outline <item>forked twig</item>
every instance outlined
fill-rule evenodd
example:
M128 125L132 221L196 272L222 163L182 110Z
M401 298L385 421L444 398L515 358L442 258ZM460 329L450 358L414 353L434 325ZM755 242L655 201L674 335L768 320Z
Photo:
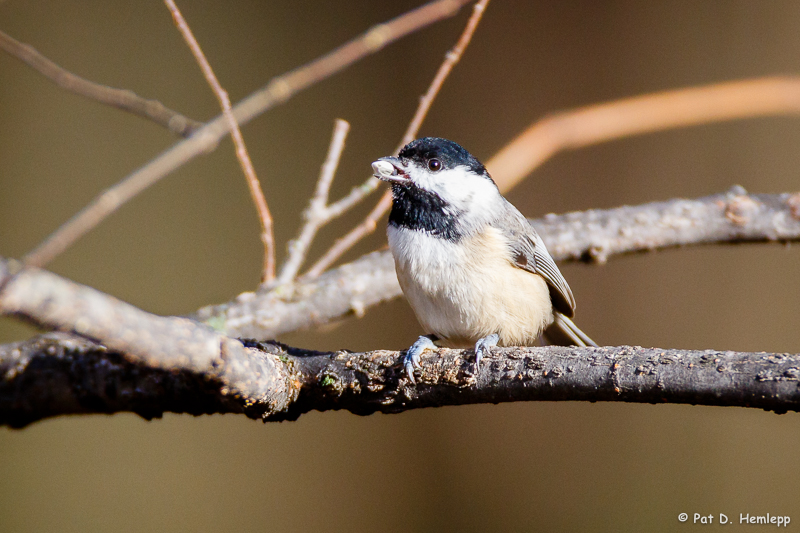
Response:
M233 108L233 112L240 126L275 106L283 103L296 94L344 69L359 60L380 50L389 43L440 20L454 15L469 0L435 0L384 23L374 26L358 37L309 63L273 79L263 88L250 95ZM173 146L142 167L102 193L23 258L24 263L29 266L43 266L51 261L123 204L166 175L201 154L213 148L229 131L229 125L224 117L219 116L203 126L197 133Z
M151 120L160 125L181 136L186 137L202 126L203 124L166 107L159 101L140 97L130 90L116 88L92 82L61 67L43 55L32 46L19 42L0 30L0 48L28 65L64 89L76 94L123 110Z
M414 116L408 126L395 152L396 153L415 138L431 106L447 77L462 56L472 37L490 0L481 0L473 6L473 12L456 44L446 55L428 89L421 99ZM386 192L365 219L345 236L337 240L334 244L309 270L304 277L313 278L323 272L356 243L374 231L379 220L391 205L390 193ZM332 206L342 212L348 209L377 188L379 181L376 177L371 177L359 187L353 189L350 194Z
M392 199L390 191L386 191L379 201L362 222L344 236L336 240L334 244L308 271L303 277L304 280L308 280L318 276L329 267L355 244L363 238L375 231L378 221L391 206Z
M349 123L338 118L335 124L330 146L317 183L315 192L309 203L309 206L304 213L305 223L297 239L290 241L288 248L288 257L282 268L277 280L278 285L290 282L295 278L307 254L309 248L319 228L333 218L327 205L331 184L344 148L344 143L350 127Z
M273 221L261 186L250 158L240 129L231 109L230 99L226 90L222 87L188 24L182 15L174 0L163 0L171 13L175 24L192 52L206 79L220 103L224 116L228 123L236 149L236 154L246 178L251 196L256 208L262 229L261 239L265 249L261 283L268 283L275 278L275 247L273 229Z

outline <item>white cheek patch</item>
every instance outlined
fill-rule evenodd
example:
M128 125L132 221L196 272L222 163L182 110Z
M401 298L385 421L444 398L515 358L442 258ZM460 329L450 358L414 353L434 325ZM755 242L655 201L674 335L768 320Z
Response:
M459 166L455 168L432 173L426 170L412 167L409 173L412 181L419 187L434 193L451 205L449 212L445 210L446 214L460 213L486 210L499 203L501 197L495 185L489 180L482 176L477 175L466 166Z
M461 215L461 212L456 208L449 204L442 208L443 215L446 216L457 216Z

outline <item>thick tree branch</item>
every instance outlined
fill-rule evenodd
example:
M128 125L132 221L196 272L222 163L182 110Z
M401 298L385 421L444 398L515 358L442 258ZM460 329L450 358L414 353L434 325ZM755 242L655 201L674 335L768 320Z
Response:
M200 414L243 412L241 403L231 396L222 393L220 381L206 375L188 370L169 370L136 363L93 342L70 335L53 333L24 342L0 346L0 423L13 427L21 427L43 418L68 414L134 412L147 419L159 417L165 412Z
M612 255L648 251L680 246L721 243L766 242L788 242L800 239L800 193L772 194L749 194L740 186L734 186L727 192L694 200L678 199L606 210L598 209L569 213L562 216L550 214L541 219L532 221L545 240L551 255L559 261L579 260L603 263Z
M219 379L205 375L192 368L170 370L136 361L93 343L63 334L50 334L33 340L0 347L0 424L21 427L44 418L66 414L134 412L148 419L170 412L198 414L223 413L246 413L249 417L267 420L294 419L311 410L345 409L362 416L376 412L393 413L424 407L519 401L613 401L755 407L780 413L800 410L800 355L670 350L626 346L593 348L540 347L495 349L475 374L471 351L445 349L424 356L417 386L412 386L403 373L398 351L309 353L272 343L247 343L265 350L254 354L273 359L277 353L281 363L271 368L273 382L291 380L298 388L284 389L273 395L272 403L231 393Z
M678 199L641 205L546 216L531 221L542 236L551 254L557 261L578 260L603 262L613 255L697 244L751 242L787 242L800 240L800 193L771 195L746 193L740 186L727 192L693 200ZM333 322L354 313L361 316L367 308L400 295L391 255L387 251L368 254L353 262L327 272L316 279L282 287L277 290L244 293L231 302L200 309L195 317L232 336L254 338L273 338L288 332Z
M473 351L441 349L436 354L423 355L422 368L415 387L405 377L398 352L336 353L294 358L290 360L304 380L300 395L285 416L292 418L311 410L346 409L357 414L394 413L423 407L539 400L620 401L644 403L682 403L723 406L757 407L781 413L800 410L800 355L659 349L634 346L575 348L549 346L495 349L476 373Z
M80 335L52 334L21 343L0 346L0 423L18 427L42 418L69 413L133 411L150 418L165 412L240 412L270 420L292 419L309 410L346 409L356 413L391 412L430 406L525 400L573 400L690 403L757 407L780 412L800 409L800 355L647 349L636 347L574 348L511 348L499 350L475 374L470 351L446 350L426 356L417 388L402 375L398 352L379 351L359 354L307 352L273 343L242 342L185 317L157 317L95 290L14 261L0 259L0 314L14 315L40 325ZM556 258L605 260L612 254L699 243L797 240L800 235L800 194L748 195L739 187L727 193L696 200L680 200L549 217L535 222ZM337 319L399 293L388 253L374 253L326 274L312 284L284 286L283 293L243 294L235 302L198 313L209 324L228 331L287 331Z
M266 356L244 347L238 340L227 337L198 322L183 317L162 317L148 313L92 288L72 282L49 272L30 267L21 269L19 263L0 259L0 314L16 316L41 326L74 333L98 343L92 346L92 353L100 353L106 350L125 354L128 361L143 369L160 370L166 373L189 373L219 383L219 388L228 395L243 400L242 409L254 404L263 404L267 410L284 410L288 405L278 403L291 401L297 392L296 377L278 367L284 366L277 356ZM19 350L12 345L3 362L6 379L17 374L29 362L18 360ZM36 384L52 391L44 396L57 395L57 383ZM45 349L49 353L59 349L55 343ZM74 344L66 341L63 350L71 350ZM44 381L54 376L45 371ZM104 381L98 380L95 385L102 387Z

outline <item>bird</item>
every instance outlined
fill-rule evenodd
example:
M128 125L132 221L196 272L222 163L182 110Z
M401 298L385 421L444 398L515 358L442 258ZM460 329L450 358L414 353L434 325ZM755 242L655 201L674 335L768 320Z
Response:
M529 346L539 344L542 336L552 345L596 346L595 342L573 323L575 300L571 290L535 229L515 206L504 198L484 165L459 144L443 138L427 137L409 142L396 156L382 157L372 163L374 176L391 185L392 205L387 227L388 242L400 286L425 333L406 352L402 364L410 381L415 384L414 369L420 367L420 354L439 347L474 348L476 368L494 346Z

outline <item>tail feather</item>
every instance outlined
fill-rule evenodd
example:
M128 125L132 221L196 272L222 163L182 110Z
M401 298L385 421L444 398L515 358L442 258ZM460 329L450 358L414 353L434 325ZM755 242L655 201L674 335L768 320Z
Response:
M554 322L544 331L543 335L547 342L552 345L569 346L597 346L597 344L581 330L568 318L557 311L554 315Z

